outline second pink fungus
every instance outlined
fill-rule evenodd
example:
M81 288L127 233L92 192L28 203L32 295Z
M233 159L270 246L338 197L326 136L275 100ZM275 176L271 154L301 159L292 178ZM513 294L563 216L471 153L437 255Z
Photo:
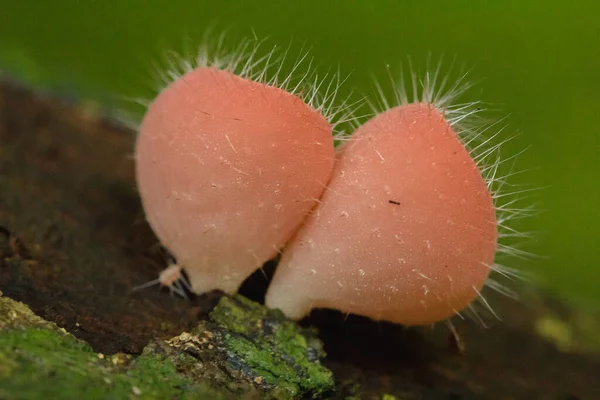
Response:
M395 107L376 116L359 128L340 150L332 179L322 200L285 251L267 295L266 303L269 307L280 308L291 318L301 318L314 308L331 308L376 319L409 325L426 325L448 318L458 313L476 299L488 276L496 251L497 231L494 202L478 167L450 125L433 105L419 103Z

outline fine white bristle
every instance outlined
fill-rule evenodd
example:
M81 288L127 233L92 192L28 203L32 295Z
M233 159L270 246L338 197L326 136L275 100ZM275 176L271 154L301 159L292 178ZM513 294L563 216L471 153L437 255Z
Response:
M182 267L176 263L172 256L166 254L165 260L169 266L166 268L161 270L158 278L144 283L134 287L130 290L133 292L137 292L152 287L157 286L160 288L164 287L168 288L171 294L175 294L185 299L189 299L191 293L193 293L191 286L186 277L182 271ZM148 259L151 263L156 264L153 260Z
M208 33L194 56L184 55L172 51L167 53L163 64L155 65L154 80L157 84L151 89L154 94L192 70L203 67L209 67L231 72L243 78L267 85L279 88L297 96L314 109L319 110L330 123L335 136L342 134L343 126L355 120L354 114L363 101L351 102L352 93L348 94L344 99L340 99L340 90L347 78L339 69L321 74L314 66L314 58L310 57L310 52L300 49L299 54L290 64L291 45L284 49L278 45L266 49L265 41L254 38L246 38L233 48L226 48L225 43L225 33L215 38ZM129 99L146 107L151 101L138 98Z

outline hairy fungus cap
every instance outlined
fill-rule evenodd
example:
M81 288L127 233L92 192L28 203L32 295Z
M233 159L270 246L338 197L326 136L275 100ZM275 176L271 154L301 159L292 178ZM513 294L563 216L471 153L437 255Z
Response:
M266 305L281 309L291 318L301 318L314 308L330 308L406 325L426 325L445 319L457 313L477 298L493 263L497 242L497 230L494 204L485 182L476 164L440 111L430 104L418 103L395 107L376 116L359 128L341 148L331 181L320 203L286 249L267 294Z
M136 147L137 181L147 219L162 243L171 251L188 274L193 291L197 293L218 289L234 293L246 277L275 255L297 229L322 193L331 175L334 161L334 150L330 124L320 113L306 104L298 97L278 88L243 78L226 71L202 66L187 73L165 88L151 104L140 127Z

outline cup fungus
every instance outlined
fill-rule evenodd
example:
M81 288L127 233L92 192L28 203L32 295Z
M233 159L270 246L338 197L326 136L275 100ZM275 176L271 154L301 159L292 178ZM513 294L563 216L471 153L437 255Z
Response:
M390 108L384 98L384 110L357 129L339 149L332 178L321 200L285 250L266 297L267 306L280 309L289 317L299 319L315 308L329 308L405 325L428 325L458 314L475 300L485 301L480 293L494 265L498 234L494 196L483 173L496 170L481 167L481 158L471 154L458 131L464 118L477 110L476 103L450 107L447 103L464 90L459 81L445 97L433 88L437 73L433 80L428 74L421 96L414 102L408 102L404 89L398 90L398 105ZM493 148L483 152L483 158L493 152ZM470 134L477 136L478 131L466 129Z
M170 286L179 277L180 267L187 273L192 291L198 294L216 289L231 293L237 291L243 280L276 254L297 229L323 192L331 175L335 157L332 135L332 123L322 106L315 106L317 95L313 92L304 97L285 90L291 79L266 81L268 62L258 74L250 72L262 60L271 60L272 53L257 61L254 51L240 68L240 56L229 57L229 64L216 62L211 65L200 65L175 78L151 103L140 126L135 150L137 182L147 219L160 241L176 258L177 264L165 269L157 282ZM331 93L319 99L331 100Z

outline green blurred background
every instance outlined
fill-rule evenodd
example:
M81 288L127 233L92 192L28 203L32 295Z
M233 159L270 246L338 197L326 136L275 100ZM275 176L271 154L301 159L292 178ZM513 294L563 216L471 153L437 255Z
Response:
M600 111L600 1L394 1L372 0L357 1L325 0L294 1L104 0L1 0L0 5L0 67L19 78L34 84L101 101L109 106L122 106L121 96L147 96L153 63L163 61L167 50L183 51L200 42L209 26L228 30L227 42L234 43L245 37L268 38L265 48L277 44L287 46L290 42L308 47L322 69L339 66L343 74L351 73L342 93L354 89L363 94L374 94L372 77L387 83L386 62L396 67L410 56L416 66L424 66L429 53L435 61L444 55L472 68L471 79L483 81L469 94L469 100L481 99L497 105L508 118L509 130L523 133L507 146L506 154L532 146L519 160L518 168L533 170L518 178L542 188L530 201L538 203L541 214L519 223L518 228L536 232L535 240L523 249L542 256L532 261L515 263L532 271L543 285L583 307L600 310L600 136L598 130Z

